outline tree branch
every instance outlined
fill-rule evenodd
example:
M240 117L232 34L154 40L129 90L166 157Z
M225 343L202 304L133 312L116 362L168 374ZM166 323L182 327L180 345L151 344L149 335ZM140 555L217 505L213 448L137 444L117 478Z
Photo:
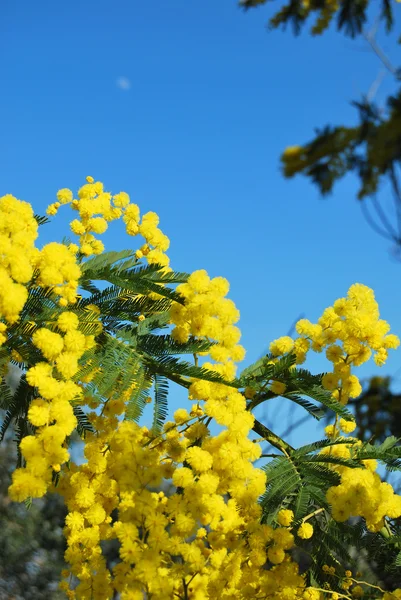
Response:
M372 218L368 211L367 204L364 200L361 203L361 208L365 219L371 228L378 234L386 239L393 241L394 237L386 232L386 231L381 229L375 222Z
M376 31L368 32L363 34L366 40L369 44L374 52L378 57L381 61L387 70L398 79L400 79L400 69L395 67L379 45L376 41L375 36Z
M253 430L254 431L268 442L286 455L294 451L294 448L265 426L256 419L255 420Z
M392 187L393 195L394 199L395 209L397 219L398 229L397 244L401 244L401 191L395 170L394 164L392 164L390 168L390 179Z

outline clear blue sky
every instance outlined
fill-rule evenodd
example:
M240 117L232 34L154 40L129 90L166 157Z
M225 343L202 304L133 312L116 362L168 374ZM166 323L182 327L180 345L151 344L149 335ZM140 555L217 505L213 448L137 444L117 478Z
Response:
M307 32L295 39L290 32L267 32L265 26L270 10L241 11L234 0L154 0L150 2L127 0L72 0L66 2L2 0L0 10L0 45L1 193L10 193L30 202L42 214L60 187L78 188L88 174L102 180L110 191L126 190L143 210L154 210L160 215L162 228L172 240L170 255L174 269L189 271L205 267L211 275L225 275L231 283L231 295L240 309L244 344L248 351L246 364L260 356L272 339L284 334L300 312L313 320L355 281L374 287L384 317L390 321L395 332L401 334L401 265L388 257L389 244L370 230L355 199L357 182L351 177L337 187L332 198L321 201L315 188L304 179L285 180L279 170L279 155L285 146L310 140L314 127L331 122L353 124L355 113L349 102L362 96L379 74L380 64L362 39L354 42L332 32L320 38L311 38ZM67 230L68 215L64 212L43 233L45 241ZM130 246L131 238L121 239L122 228L116 224L107 238L108 248ZM379 373L394 374L401 364L401 349ZM388 76L377 93L380 100L392 86ZM366 375L379 372L373 363L360 371ZM321 371L325 364L319 357L309 364ZM385 203L390 202L390 192L386 188L381 197ZM391 53L396 46L388 41L383 46Z

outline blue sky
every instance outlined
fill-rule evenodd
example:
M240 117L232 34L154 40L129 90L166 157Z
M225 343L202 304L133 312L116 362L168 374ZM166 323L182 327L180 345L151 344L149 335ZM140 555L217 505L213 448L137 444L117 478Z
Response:
M241 311L241 327L247 352L246 364L258 358L272 339L284 334L301 312L313 320L355 281L374 288L383 315L401 335L401 264L389 258L389 243L374 234L364 220L356 199L357 181L350 176L337 187L332 198L321 200L316 189L304 179L285 180L280 172L279 155L286 146L307 141L313 136L314 127L332 123L354 124L355 112L349 102L367 91L382 67L363 40L352 41L332 32L314 39L306 31L297 39L289 32L266 32L265 24L271 11L266 8L243 13L233 0L154 0L148 3L129 0L71 0L67 3L2 0L0 11L1 28L0 45L1 193L11 193L33 204L36 212L43 213L60 187L78 188L88 174L103 181L109 191L126 190L144 211L155 210L161 217L161 227L172 240L170 255L174 269L188 271L204 268L212 275L223 275L231 281L231 295ZM65 233L70 215L64 212L42 232L44 242ZM399 350L380 371L373 363L361 369L361 374L395 374L401 363ZM116 223L107 237L108 249L130 246L132 238L122 238L122 228ZM392 87L387 75L376 97L381 101ZM309 362L312 369L323 370L326 363L318 356ZM396 43L383 39L384 49L395 57ZM390 203L390 192L386 187L380 197L385 204ZM276 412L272 409L268 419L274 422Z

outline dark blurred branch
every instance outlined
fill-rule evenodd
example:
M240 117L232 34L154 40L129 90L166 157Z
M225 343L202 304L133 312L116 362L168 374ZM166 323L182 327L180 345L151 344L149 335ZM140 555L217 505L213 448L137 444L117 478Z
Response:
M390 179L392 187L393 195L394 199L395 209L397 219L398 229L397 243L401 245L401 191L394 164L390 167Z
M377 30L377 28L373 28L372 32L367 32L363 34L366 40L369 44L374 52L378 57L381 61L387 70L398 79L400 79L400 69L395 67L379 45L378 44L375 38Z
M371 228L378 234L386 239L393 240L394 238L384 230L379 227L373 219L369 212L367 205L367 202L363 201L361 203L361 208L365 219Z
M370 198L377 214L383 226L387 231L390 236L390 239L394 240L397 244L399 241L399 237L396 231L386 216L375 195L371 195Z

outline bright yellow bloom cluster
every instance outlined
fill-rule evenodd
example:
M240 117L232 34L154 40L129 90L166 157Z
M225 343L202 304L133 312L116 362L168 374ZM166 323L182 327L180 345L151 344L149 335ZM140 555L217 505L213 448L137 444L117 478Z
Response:
M328 490L327 498L332 507L332 515L335 520L342 522L353 516L361 516L365 518L368 529L372 531L379 531L384 525L384 517L397 518L401 515L401 496L395 494L391 485L381 481L380 477L376 472L378 461L371 459L361 461L365 468L350 468L344 465L331 465L331 468L341 474L341 483L337 486L333 486ZM322 450L321 453L342 459L351 459L356 457L358 449L362 446L362 442L354 438L340 438L337 424L326 427L325 431L329 438L344 440L349 439L350 443L343 443L334 445ZM348 424L354 429L356 424L340 419L339 428L346 432Z
M0 318L11 324L17 321L28 296L28 292L24 284L31 280L36 257L38 252L34 245L37 235L38 226L31 205L19 200L9 194L0 198ZM5 332L6 328L4 323L0 322L0 345L6 341Z
M300 337L294 341L288 336L280 338L271 344L270 351L276 355L281 355L294 351L297 358L297 364L301 364L305 361L307 352L311 349L319 353L326 349L326 356L333 365L333 370L325 375L322 382L325 388L333 392L333 397L343 404L347 403L349 399L358 397L362 390L359 379L351 373L351 366L359 366L368 361L374 351L374 361L380 366L384 364L388 355L388 349L397 348L400 342L396 335L388 334L390 327L387 322L379 318L379 309L372 290L361 284L355 284L350 287L346 298L341 298L336 301L333 306L326 309L315 325L306 319L302 319L296 323L296 330Z
M189 399L196 402L190 410L179 409L158 435L124 418L126 403L138 381L120 395L113 389L98 398L90 382L102 366L80 372L87 351L95 345L94 335L85 335L89 320L97 332L101 327L97 306L78 307L73 310L58 310L49 322L33 326L32 343L41 358L27 369L26 379L36 396L29 406L28 420L35 432L23 438L19 448L26 465L15 471L9 493L13 500L44 496L58 472L59 484L53 489L64 497L68 510L65 525L67 548L65 557L70 566L61 585L70 600L108 600L117 593L122 600L220 599L322 600L322 591L306 585L290 555L297 538L307 540L313 536L313 526L307 521L316 511L292 528L295 513L282 507L274 525L261 524L262 509L258 500L266 488L265 473L253 465L261 456L261 446L249 438L255 419L247 408L246 396L229 385L193 378L189 388ZM324 378L324 385L343 403L360 391L359 382L349 369L363 363L374 349L379 364L385 360L387 350L399 344L379 315L372 291L358 284L351 287L347 297L326 310L316 326L303 319L297 324L298 340L287 336L274 341L269 348L275 357L294 351L300 364L310 349L326 352L334 370ZM62 308L76 301L80 275L76 245L49 244L40 251L35 249L36 223L29 205L7 196L0 200L0 210L12 216L7 228L0 218L0 282L4 270L12 285L21 286L23 298L17 308L3 310L0 297L0 318L11 323L17 319L27 297L25 285L35 276L35 285L50 287L59 295ZM239 312L227 295L230 287L224 278L210 278L204 270L195 272L178 289L184 304L174 303L171 312L172 335L178 343L185 343L190 336L213 343L202 366L232 383L243 354L238 326ZM62 204L69 204L80 214L70 227L80 238L80 258L103 252L103 244L93 236L105 232L109 222L122 217L129 235L142 235L146 242L135 255L168 268L168 238L159 230L157 214L150 212L140 217L140 211L124 192L113 196L103 191L103 185L89 177L74 201L72 191L62 188L47 213L54 215ZM327 492L334 518L340 521L356 514L365 517L368 527L376 532L386 515L394 519L401 514L401 499L375 474L376 462L367 460L357 470L334 464L342 482ZM75 400L94 411L86 414L94 429L84 437L84 462L78 465L69 459L67 440L77 423L73 408ZM359 442L350 438L348 444L337 444L325 450L334 456L352 458ZM341 432L351 433L355 424L341 419L325 431L335 441ZM111 542L118 543L120 561L110 569L102 551ZM272 381L269 389L277 394L284 393L285 383ZM24 240L18 234L16 222L26 228ZM220 426L213 436L208 425L212 420ZM70 574L80 581L75 589L70 589ZM356 581L349 577L344 584L347 591ZM0 341L6 325L0 321ZM350 593L359 598L358 585ZM17 248L25 258L18 263ZM384 598L399 597L397 591Z
M170 242L167 236L158 228L159 218L155 212L149 212L143 215L141 222L139 222L139 214L136 221L136 210L132 213L126 212L124 219L126 223L127 232L132 229L134 222L138 228L138 232L145 238L146 243L136 254L138 258L145 255L149 264L159 264L168 268L169 260L165 252L169 249Z
M49 287L60 296L60 306L66 307L70 303L76 303L79 280L81 273L79 265L77 264L76 255L78 248L72 244L68 246L56 242L52 242L43 247L38 258L36 265L39 270L39 276L37 282L41 287Z
M237 474L228 475L215 467L210 445L194 446L196 440L209 438L207 428L202 421L190 419L180 432L177 423L167 423L160 438L151 438L147 429L128 422L121 423L116 432L115 421L96 417L98 432L87 443L85 452L88 462L81 467L73 467L63 479L58 489L65 497L70 511L65 523L68 546L66 558L71 564L71 572L80 579L80 584L71 597L106 599L111 597L113 588L120 593L122 599L142 598L144 593L158 600L184 595L186 590L192 599L223 598L253 598L263 592L265 598L285 598L291 589L293 598L303 591L304 581L297 573L297 566L287 558L285 552L294 546L294 538L289 531L258 524L260 510L256 501L264 486L264 477L260 475L258 486L255 477L244 495L236 486ZM109 573L102 556L100 542L111 539L119 540L121 562ZM150 490L167 478L172 478L176 491L168 496ZM268 560L277 566L268 572L255 570ZM111 524L110 512L118 509L118 520ZM253 468L247 459L248 470L250 474Z
M345 521L352 516L361 516L365 518L368 529L372 531L379 531L385 524L384 520L385 516L393 519L401 516L401 496L395 494L391 485L381 480L378 474L373 472L367 464L367 468L353 469L345 467L341 475L341 485L331 487L328 491L327 498L332 507L332 515L336 521Z
M39 362L26 372L26 381L38 391L39 396L31 402L28 414L28 420L36 429L35 434L22 438L20 449L27 466L18 469L13 473L12 484L8 490L12 500L21 501L31 497L40 497L45 494L51 482L53 472L59 472L61 467L70 457L65 441L75 428L77 423L71 402L82 395L82 389L71 380L78 370L78 361L86 351L95 344L93 335L86 336L78 330L79 321L76 315L70 312L62 312L55 323L61 334L46 328L36 329L32 336L32 342L41 352L46 362Z
M65 188L60 190L57 194L58 202L51 204L47 210L47 214L52 215L56 214L61 205L70 204L73 210L78 211L79 217L70 222L71 231L79 237L80 246L79 251L86 256L101 254L105 248L102 241L96 238L94 234L103 234L108 228L109 222L122 218L126 226L127 235L135 236L139 234L143 236L146 242L136 253L138 259L145 256L149 264L158 264L167 267L169 263L169 259L165 253L169 247L169 239L158 227L159 219L156 213L150 212L143 215L141 221L139 206L130 202L129 194L122 192L114 195L104 191L103 183L94 181L93 177L88 176L86 184L78 190L78 199L74 199L72 191Z
M171 311L171 319L175 327L172 332L173 338L182 343L187 341L190 335L216 342L209 352L212 359L222 363L232 360L237 362L243 360L245 353L243 347L238 344L241 334L239 328L234 325L239 319L239 312L232 301L225 297L229 290L229 285L226 279L220 277L210 278L205 270L198 270L191 274L187 283L179 285L176 290L185 298L185 305L175 303Z
M308 539L312 537L314 531L313 526L309 523L305 522L300 525L297 531L297 535L302 539Z
M297 357L298 364L304 362L309 348L320 353L326 348L326 356L333 365L332 371L323 376L322 382L324 387L332 392L333 398L346 405L349 398L358 397L362 390L359 380L351 371L352 366L358 366L370 359L373 350L376 364L383 365L386 359L388 349L399 347L399 337L388 333L390 328L387 322L379 318L379 310L372 289L360 284L354 284L349 290L346 298L341 298L324 311L316 325L304 318L296 323L296 330L300 337L293 342L288 336L280 338L271 344L270 349L273 354L279 355L294 351ZM396 518L401 516L401 497L396 495L389 484L381 482L380 478L375 472L378 464L373 460L365 460L364 464L365 468L353 469L340 465L331 466L341 474L341 484L330 488L327 497L332 507L333 517L338 521L344 521L353 516L364 516L368 528L373 531L379 531L384 524L384 517ZM339 444L325 449L321 452L336 457L348 459L353 457L361 442L350 439L350 444ZM342 419L325 428L326 435L334 440L339 437L340 431L350 433L355 429L356 423Z
M183 409L176 411L173 422L166 422L162 436L152 438L148 430L126 421L117 425L116 414L124 411L124 404L103 411L103 417L92 416L97 433L87 437L85 451L87 462L79 467L74 465L64 475L57 489L65 498L70 512L65 523L68 546L66 558L71 564L71 572L81 580L71 598L110 598L112 589L118 590L122 599L142 598L144 593L160 600L190 592L190 598L250 598L262 590L267 598L278 598L283 590L303 591L304 581L297 573L297 567L285 554L294 546L294 537L288 530L259 525L261 507L256 502L265 488L265 474L251 465L261 454L260 446L251 442L248 437L254 419L246 409L246 400L239 392L224 385L197 380L191 384L190 394L205 402L203 411L198 401L189 414ZM119 539L121 562L110 573L107 569L99 544L110 539ZM212 318L228 327L227 306L237 318L237 311L231 303L221 302L222 315L216 307ZM171 477L176 491L168 497L150 490ZM216 436L212 437L204 421L212 415L224 429ZM227 375L234 375L234 364L230 361L207 366ZM271 571L263 571L255 577L255 569L268 561L277 566ZM111 512L118 510L118 521L111 524Z
M37 270L36 285L50 288L60 296L60 305L65 306L70 302L74 303L76 299L80 269L76 262L76 249L55 242L45 245L41 251L35 247L38 225L31 206L27 203L19 200L9 194L0 198L0 346L6 341L5 333L6 327L1 318L8 323L14 323L19 319L20 313L28 297L28 291L26 286L32 279Z
M280 525L284 527L291 528L291 524L294 519L294 514L292 510L286 509L281 509L277 515L277 521ZM308 539L312 537L314 531L313 526L309 523L305 519L298 528L296 532L297 536L302 539Z
M68 545L66 559L71 563L71 571L80 581L77 590L67 592L71 598L109 598L115 589L123 599L142 598L144 593L161 600L188 593L190 598L252 598L261 593L267 598L301 597L305 582L286 553L294 546L294 536L286 529L259 525L261 509L257 502L265 487L265 475L251 464L261 455L261 448L248 438L254 417L247 411L244 395L225 385L195 379L190 386L190 397L197 400L190 413L183 409L176 411L173 422L166 423L162 436L152 438L148 430L126 421L118 424L117 417L125 411L124 401L107 400L99 417L95 413L90 416L97 433L87 435L85 442L86 463L63 471L57 491L64 495L69 511L65 526ZM176 328L183 327L188 335L216 340L217 344L210 349L210 357L218 362L203 365L230 380L235 374L235 358L243 355L238 344L240 333L234 325L239 316L234 304L226 298L228 283L220 277L211 281L205 272L196 272L189 279L187 287L181 286L179 290L186 300L185 306L175 305L173 311ZM111 539L119 540L121 562L109 573L102 555L101 544ZM176 491L168 496L150 490L171 478ZM204 420L212 417L224 428L218 435L212 437ZM264 565L267 560L275 567L255 573L255 568ZM111 518L112 511L117 511L118 519L113 525ZM220 354L213 352L219 346Z
M283 526L290 526L290 525L294 518L294 514L292 510L286 509L281 509L278 514L277 519L278 523Z

